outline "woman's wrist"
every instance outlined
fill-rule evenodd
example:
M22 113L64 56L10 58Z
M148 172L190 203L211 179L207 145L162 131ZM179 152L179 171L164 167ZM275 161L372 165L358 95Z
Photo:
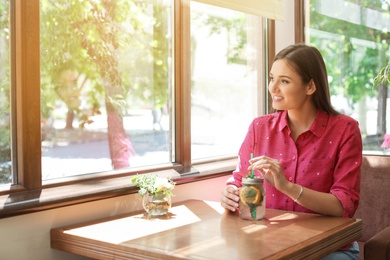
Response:
M288 182L283 190L281 190L282 192L288 196L296 203L297 203L300 198L301 200L302 195L304 191L304 187L301 185L290 182Z
M298 195L295 199L293 199L296 204L298 202L298 198L299 200L302 195L303 191L303 187L304 186L300 185L300 191Z

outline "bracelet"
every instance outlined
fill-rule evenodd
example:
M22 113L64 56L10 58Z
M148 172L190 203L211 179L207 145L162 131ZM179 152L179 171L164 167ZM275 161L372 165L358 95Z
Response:
M303 187L304 186L300 185L301 188L298 196L295 200L294 198L294 201L296 204L298 200L301 196L303 192Z

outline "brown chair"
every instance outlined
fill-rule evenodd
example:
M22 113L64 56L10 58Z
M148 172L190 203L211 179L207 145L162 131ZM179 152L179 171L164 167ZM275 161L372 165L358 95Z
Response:
M355 214L355 218L362 219L363 227L362 237L358 241L360 249L360 259L371 260L390 260L389 254L390 226L390 157L380 156L364 156L363 159L361 177L361 183L360 204ZM385 257L378 257L380 253Z
M390 258L390 227L387 227L387 228L378 233L367 241L364 246L364 259L367 260L389 260Z

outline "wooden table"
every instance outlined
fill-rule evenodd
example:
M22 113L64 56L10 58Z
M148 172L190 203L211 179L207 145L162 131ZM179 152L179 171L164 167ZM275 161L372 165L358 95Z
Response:
M51 230L51 244L52 248L96 259L265 259L318 259L359 238L362 233L362 220L336 217L330 217L314 214L300 213L268 209L263 220L255 221L240 219L237 213L225 212L218 202L213 202L197 200L190 200L174 205L167 216L149 219L143 213L127 214Z

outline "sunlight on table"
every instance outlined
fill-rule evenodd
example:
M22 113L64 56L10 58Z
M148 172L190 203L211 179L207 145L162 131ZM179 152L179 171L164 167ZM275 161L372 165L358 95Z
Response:
M220 214L223 214L225 211L226 210L222 207L220 202L210 201L202 201L208 205Z
M182 226L198 222L201 220L190 210L182 204L181 206L172 207L169 214L168 219L158 218L148 218L142 214L131 216L124 218L91 225L85 227L72 229L65 231L64 233L92 239L115 244L119 244L129 240L135 239ZM176 220L174 221L168 221L169 218Z

